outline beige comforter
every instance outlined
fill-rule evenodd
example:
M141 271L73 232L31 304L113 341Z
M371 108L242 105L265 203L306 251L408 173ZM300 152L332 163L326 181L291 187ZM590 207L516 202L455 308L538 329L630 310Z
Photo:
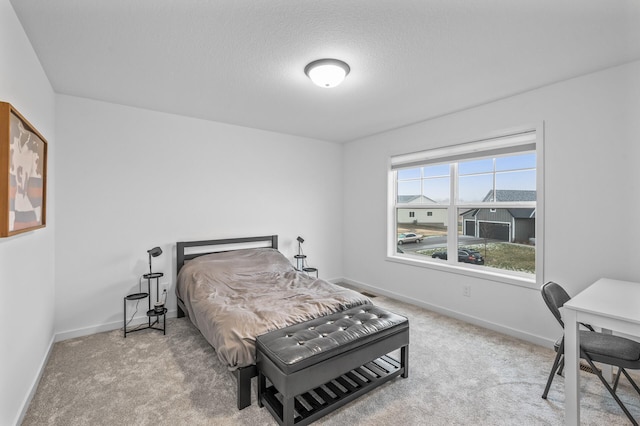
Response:
M177 296L185 303L190 319L216 351L220 360L228 365L231 370L255 364L255 338L269 331L356 306L371 303L368 298L359 293L298 272L280 252L274 249L260 248L233 251L202 256L188 262L179 272L176 289Z

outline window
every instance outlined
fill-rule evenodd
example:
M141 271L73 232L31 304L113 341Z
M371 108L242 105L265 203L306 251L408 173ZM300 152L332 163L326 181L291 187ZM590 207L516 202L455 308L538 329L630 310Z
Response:
M538 208L539 154L542 145L536 141L536 130L433 150L392 157L390 172L394 190L390 228L392 245L389 250L392 257L406 261L415 261L427 265L454 266L465 270L504 275L535 281L536 267L536 237ZM420 236L414 244L399 244L398 235L414 233ZM458 253L452 257L448 253Z

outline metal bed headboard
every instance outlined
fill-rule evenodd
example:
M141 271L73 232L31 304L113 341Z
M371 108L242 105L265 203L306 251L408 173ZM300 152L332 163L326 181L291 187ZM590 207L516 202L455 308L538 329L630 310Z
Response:
M216 253L238 249L245 248L267 247L277 249L278 247L278 235L269 235L267 236L249 237L225 239L208 240L177 242L177 268L176 273L178 273L184 264L188 261L200 256L212 253ZM254 243L263 243L266 242L269 244L251 244Z

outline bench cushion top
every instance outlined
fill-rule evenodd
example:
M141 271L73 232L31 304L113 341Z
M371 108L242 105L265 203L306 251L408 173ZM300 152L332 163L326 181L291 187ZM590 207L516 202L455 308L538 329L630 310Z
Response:
M302 369L370 342L375 341L409 328L409 322L407 318L372 305L363 305L273 331L257 337L257 352L267 357L286 375Z

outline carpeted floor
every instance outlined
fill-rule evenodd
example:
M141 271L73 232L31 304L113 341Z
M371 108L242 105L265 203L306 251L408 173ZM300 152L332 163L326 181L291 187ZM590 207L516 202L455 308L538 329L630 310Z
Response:
M166 337L160 332L148 330L132 334L124 339L121 331L106 332L56 343L36 393L22 425L276 425L266 409L259 409L255 403L255 380L252 406L240 411L236 409L235 380L218 359L214 351L187 318L168 320ZM411 329L409 379L397 378L320 420L316 424L335 425L562 425L564 418L564 378L556 376L547 400L540 399L555 353L551 350L383 297L376 297L373 303L409 317ZM595 376L582 372L582 422L586 425L628 424L627 419ZM621 381L620 395L635 416L640 419L640 399L626 381Z

